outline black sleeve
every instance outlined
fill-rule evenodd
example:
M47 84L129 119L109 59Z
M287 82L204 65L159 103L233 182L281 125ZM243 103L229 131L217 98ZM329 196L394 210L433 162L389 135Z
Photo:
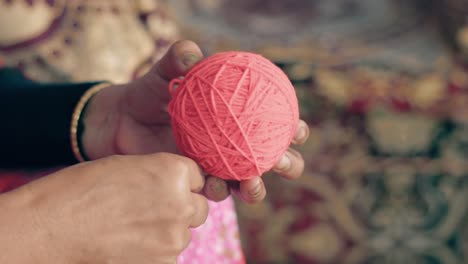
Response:
M0 69L0 169L25 168L38 168L71 164L76 162L70 144L70 128L71 118L75 107L81 97L86 91L97 83L57 84L47 84L37 83L27 79L17 70L9 68Z

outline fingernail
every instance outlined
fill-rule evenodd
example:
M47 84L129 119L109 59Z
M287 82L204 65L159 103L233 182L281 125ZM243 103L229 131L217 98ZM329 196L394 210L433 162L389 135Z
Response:
M183 55L182 62L187 68L189 68L191 67L201 59L198 55L191 53L186 53Z
M306 135L307 131L306 133L306 127L304 125L300 125L300 126L297 132L296 137L298 139L303 139Z
M210 185L210 189L215 193L219 193L223 190L222 185L220 181L220 180L215 179L217 180L212 181Z
M277 164L276 168L279 170L283 171L288 169L289 168L291 163L290 158L286 155L288 154L283 154L283 156L282 156Z
M250 191L249 189L248 194L253 197L257 197L260 193L262 188L262 182L260 178L256 178L256 182L253 184L254 186Z

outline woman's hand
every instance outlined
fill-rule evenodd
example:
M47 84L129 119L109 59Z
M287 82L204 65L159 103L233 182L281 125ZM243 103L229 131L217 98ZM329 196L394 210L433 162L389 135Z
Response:
M168 84L170 80L185 75L191 67L204 57L198 45L190 41L181 41L174 44L163 58L144 76L128 84L105 89L98 93L91 101L85 113L85 131L83 135L83 143L85 152L89 158L94 159L116 154L140 154L153 153L162 151L175 153L176 149L170 124L170 119L167 109L171 96L168 90ZM274 171L287 178L294 179L300 176L303 172L304 162L299 152L290 148L279 163L274 167ZM233 188L240 198L247 202L257 202L262 200L266 193L263 183L260 176L243 182ZM212 177L208 177L205 192L206 196L212 200L219 201L224 199L228 196L233 185ZM301 120L293 144L302 144L307 140L309 133L308 125Z
M0 209L7 213L0 218L0 246L2 250L0 257L0 263L112 263L116 264L137 263L176 263L176 258L188 244L191 236L189 227L197 227L206 221L208 210L207 198L197 193L203 189L204 179L198 166L190 159L172 154L154 154L143 156L115 156L73 166L26 185L14 191L0 196Z

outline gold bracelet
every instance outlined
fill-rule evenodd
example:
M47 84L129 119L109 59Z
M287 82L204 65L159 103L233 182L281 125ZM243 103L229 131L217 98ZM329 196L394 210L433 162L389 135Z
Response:
M74 155L79 162L83 162L86 161L84 157L83 153L80 148L78 136L78 128L81 116L84 109L87 104L92 97L97 93L103 89L112 85L109 83L102 83L94 86L85 92L79 101L74 110L72 117L70 129L71 146Z

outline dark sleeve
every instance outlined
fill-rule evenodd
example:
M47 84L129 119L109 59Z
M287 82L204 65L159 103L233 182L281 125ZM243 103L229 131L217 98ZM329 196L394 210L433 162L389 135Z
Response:
M47 84L37 83L27 79L17 70L9 68L0 69L0 169L23 168L38 168L71 164L76 162L70 144L70 128L71 118L75 107L81 97L86 91L97 83L57 84Z

